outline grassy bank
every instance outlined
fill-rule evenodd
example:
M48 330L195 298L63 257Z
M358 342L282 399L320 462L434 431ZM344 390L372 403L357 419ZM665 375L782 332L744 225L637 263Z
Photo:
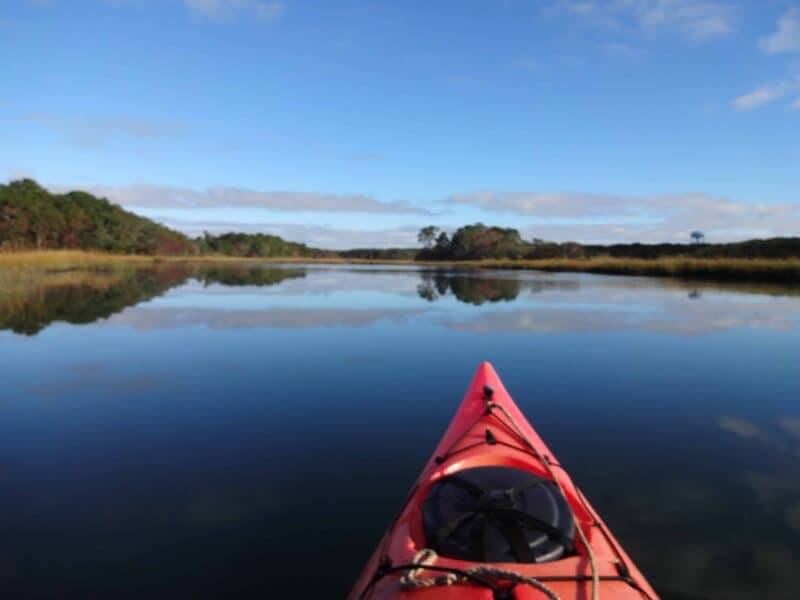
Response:
M32 271L53 271L105 269L123 267L150 266L156 263L173 262L190 262L194 263L213 262L265 262L271 259L208 255L204 256L157 256L112 254L67 250L44 250L46 251L0 252L0 272L22 273ZM298 262L292 259L272 259L277 261Z
M794 282L800 284L800 259L701 259L687 258L623 259L603 257L588 259L517 260L481 261L475 264L485 268L506 269L526 269L556 272L584 272L602 274L685 278L690 279L766 281Z
M673 257L650 259L632 259L605 257L583 259L571 259L513 260L507 259L471 261L423 261L333 258L329 259L260 259L270 262L332 263L401 265L406 264L447 268L476 268L491 269L536 270L551 272L580 272L615 275L666 277L703 280L780 282L800 284L800 259L732 259L716 258L704 259Z
M259 262L282 263L421 265L448 268L475 268L537 270L553 272L582 272L603 274L666 277L713 280L800 283L800 259L703 259L675 257L651 259L627 259L604 257L585 259L503 260L421 262L417 261L331 258L318 259L300 258L245 258L222 256L161 257L157 256L120 255L75 251L42 251L34 252L0 253L0 270L7 274L41 270L54 271L77 269L104 269L125 266L145 266L160 262Z
M0 253L0 270L8 272L20 272L42 270L51 271L113 267L125 263L151 264L155 261L155 257L130 255L118 255L66 250L64 251L33 251Z

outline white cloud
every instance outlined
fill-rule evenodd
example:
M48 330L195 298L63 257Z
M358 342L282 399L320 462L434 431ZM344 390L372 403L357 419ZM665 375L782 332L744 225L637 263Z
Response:
M5 169L9 181L30 178L34 178L34 173L32 170L20 167L11 167Z
M261 20L275 20L282 16L286 8L285 3L279 0L181 0L184 5L194 13L207 18L216 19L230 18L238 13L244 13L255 17Z
M360 247L410 247L416 245L416 235L424 214L451 234L458 226L477 220L516 227L526 239L539 238L556 241L572 240L584 243L667 242L687 242L691 231L700 229L713 242L780 236L797 236L800 231L800 202L775 204L752 204L700 193L642 196L629 196L571 193L509 192L490 190L456 194L438 203L449 210L433 211L404 202L383 202L369 196L304 192L258 191L221 187L200 191L185 188L139 184L128 186L80 186L84 190L113 201L194 236L206 230L215 233L234 231L267 233L318 247L337 249ZM389 215L407 215L408 220L397 224L384 225ZM345 217L351 214L370 215L351 227ZM486 212L486 217L476 217L472 210L466 218L459 209L466 207ZM48 186L53 191L64 192L75 188Z
M761 47L764 52L771 54L800 51L800 10L796 7L791 7L779 18L777 31L765 38L761 40Z
M648 33L673 32L683 35L695 41L701 41L735 33L738 19L736 11L728 2L691 0L555 0L550 10L558 14L569 15L593 26L610 29L633 29Z
M634 47L624 43L612 41L599 43L598 48L603 51L612 54L620 56L631 57L637 56L641 54L640 50Z
M194 237L200 235L205 231L215 234L230 232L261 233L279 236L287 240L304 243L312 247L330 249L413 247L417 246L418 226L402 226L391 229L347 229L328 226L293 223L224 222L220 221L205 222L173 219L165 219L164 224Z
M513 61L512 65L517 68L527 71L534 72L538 71L540 67L537 60L530 56L521 56Z
M147 208L172 208L187 209L249 207L292 212L325 212L411 214L431 214L428 210L413 206L406 202L382 202L369 196L287 191L257 191L231 187L216 187L201 191L185 188L147 184L135 184L127 186L83 186L79 188L124 206ZM71 189L65 186L49 186L53 190L61 192Z
M100 148L110 141L122 138L138 140L155 140L167 138L182 134L185 129L184 125L177 123L155 122L130 116L96 117L70 117L41 112L24 114L26 120L53 131L63 134L69 142L80 146L92 148Z
M797 84L791 82L786 81L778 83L760 86L752 91L737 98L732 102L734 109L741 111L747 111L767 104L784 97L792 91L797 88Z
M795 236L800 229L800 203L767 204L749 204L697 193L642 197L584 194L515 193L490 191L454 195L446 202L450 204L475 206L490 212L531 216L532 222L516 225L529 237L534 236L554 240L573 240L588 243L627 242L686 242L692 230L701 229L707 234L709 242L782 235Z
M770 35L760 40L760 47L767 54L776 54L800 51L800 9L791 6L778 20L778 26L776 31ZM773 84L763 85L733 101L733 107L737 110L750 110L783 98L792 93L800 90L800 77L796 73L794 78ZM790 104L790 108L796 109L800 108L800 97L794 102Z

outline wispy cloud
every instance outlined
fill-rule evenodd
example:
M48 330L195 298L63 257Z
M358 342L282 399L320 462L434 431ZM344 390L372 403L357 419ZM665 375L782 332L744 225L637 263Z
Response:
M215 187L201 191L185 188L147 184L142 183L125 186L81 186L85 190L124 206L144 208L172 208L187 209L244 207L296 212L382 213L395 214L430 214L429 210L414 206L406 202L383 202L369 196L290 191L258 191L232 187ZM64 186L50 186L53 190L64 191L70 188Z
M143 141L164 139L182 135L185 130L185 125L178 123L160 123L130 116L96 117L70 117L42 112L32 112L22 116L28 121L61 134L70 142L83 147L98 148L104 147L108 142L118 139L131 139Z
M773 34L761 40L761 49L768 54L774 54L800 51L800 10L796 7L791 7L780 17L777 24L778 28Z
M385 155L379 152L367 151L363 151L359 152L354 152L346 156L351 160L359 162L380 161L385 159L387 157Z
M636 30L648 33L670 32L682 35L694 41L702 41L735 33L737 29L738 17L736 9L727 2L692 0L552 0L551 13L573 17L589 25L607 29Z
M261 233L276 235L288 240L304 243L313 247L331 249L410 247L416 247L419 226L404 226L388 229L350 229L328 226L297 223L244 222L231 222L213 221L205 222L171 219L164 223L191 236L199 236L205 231L215 234L230 232Z
M35 177L34 176L34 171L25 168L19 167L10 167L6 169L7 176L9 181Z
M530 56L525 55L519 57L512 62L512 66L521 70L532 72L536 72L541 68L537 60Z
M607 53L627 57L632 57L639 56L642 52L638 49L630 45L621 42L611 41L599 43L597 48Z
M670 241L686 241L691 231L697 228L705 231L709 238L717 241L779 235L795 235L800 228L800 203L766 204L749 204L698 193L641 197L586 194L515 193L492 191L454 195L446 201L450 204L476 206L489 212L513 214L532 217L531 223L518 225L527 233L548 239L603 243L608 242L639 241L659 242Z
M181 219L158 219L164 224L194 237L201 235L206 231L213 234L218 234L230 232L261 233L280 236L285 239L306 244L313 247L331 249L410 247L416 247L419 227L410 225L387 229L369 229L365 228L353 229L323 225L316 225L301 223L282 223L270 222L208 221Z
M195 15L212 20L226 20L239 15L251 17L264 21L273 21L278 19L286 12L287 4L282 0L179 0L179 2ZM28 4L48 7L55 5L58 0L24 0ZM121 3L132 0L103 0L109 3Z
M217 20L230 18L238 14L243 14L254 17L259 20L272 21L281 17L286 9L286 4L279 0L181 0L184 5L195 14L207 18Z
M800 51L800 10L796 7L791 7L779 17L776 31L770 35L760 40L759 44L763 52L770 55ZM794 93L800 92L800 76L796 72L794 77L789 77L780 82L762 85L752 91L733 100L732 105L735 110L746 111L766 105ZM800 97L790 104L790 108L800 108Z
M477 87L486 85L486 80L469 74L459 74L448 77L447 82L452 85L458 87Z
M785 97L792 92L798 89L798 83L788 81L778 82L778 83L763 85L746 94L734 99L732 103L734 109L741 111L746 111L754 109Z
M588 291L583 289L581 295L570 294L571 301L561 300L559 292L544 292L548 296L530 308L482 312L468 320L456 320L447 316L441 318L442 324L451 329L481 334L504 333L538 334L555 333L589 333L635 331L677 336L694 336L740 328L792 331L800 320L800 311L794 298L781 298L778 302L782 305L780 311L773 305L745 301L733 302L686 302L686 289L670 291L633 285L608 289L601 284L590 290L591 302L578 299ZM744 435L744 427L736 427L737 423L729 421L727 430ZM597 309L605 303L617 307L636 307L629 310L607 310Z

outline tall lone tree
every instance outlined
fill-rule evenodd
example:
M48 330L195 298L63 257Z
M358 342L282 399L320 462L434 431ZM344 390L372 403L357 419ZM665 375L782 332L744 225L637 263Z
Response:
M692 231L690 235L693 241L698 244L702 242L705 238L705 234L701 231L697 230L693 231Z
M428 226L421 229L418 235L418 241L423 244L426 249L432 248L436 240L437 235L441 229L435 226Z

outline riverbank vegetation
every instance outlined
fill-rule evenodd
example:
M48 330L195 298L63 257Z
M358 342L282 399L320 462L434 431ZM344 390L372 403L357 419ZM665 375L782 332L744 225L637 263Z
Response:
M69 253L69 257L78 261L67 270L42 268L56 263L37 261L27 268L10 271L4 268L0 260L0 331L8 330L27 335L34 335L55 322L81 324L109 318L127 308L156 297L193 279L203 285L244 286L263 287L277 285L286 280L305 277L305 270L288 268L271 268L252 262L235 261L157 260L130 260L126 257L110 256L111 261L91 262L92 255L80 257L78 253ZM59 257L59 265L63 266L63 257ZM53 253L42 254L52 257Z
M707 259L687 257L663 257L651 259L600 257L579 259L506 260L487 260L470 263L484 268L499 269L516 269L537 270L553 272L583 272L601 274L664 277L675 277L689 279L764 281L783 282L800 284L800 259L736 259L714 258Z
M800 284L800 237L763 239L721 244L704 243L702 231L691 232L688 243L596 245L523 238L517 229L488 226L480 223L460 227L451 234L434 226L424 227L417 236L422 248L355 249L340 251L322 250L271 235L235 233L209 234L193 239L83 191L53 194L28 178L0 186L0 287L3 273L28 270L58 271L79 268L106 268L123 263L149 264L155 261L217 261L232 260L307 261L337 263L408 263L452 267L588 272L621 275L667 276L696 279L766 281Z
M104 199L82 191L73 191L63 194L52 193L29 178L0 185L0 252L15 252L37 250L77 250L115 254L182 256L216 255L250 257L322 257L335 254L311 248L303 244L287 241L277 236L262 234L227 233L215 236L207 233L193 240L184 234L126 210Z
M457 228L450 239L447 233L432 226L421 229L418 238L424 247L416 254L416 259L438 261L490 260L531 260L542 261L591 259L600 258L651 260L670 258L691 259L800 259L800 237L759 239L720 244L701 243L617 244L609 245L583 244L576 242L550 242L539 239L524 240L517 229L487 226L480 223Z

